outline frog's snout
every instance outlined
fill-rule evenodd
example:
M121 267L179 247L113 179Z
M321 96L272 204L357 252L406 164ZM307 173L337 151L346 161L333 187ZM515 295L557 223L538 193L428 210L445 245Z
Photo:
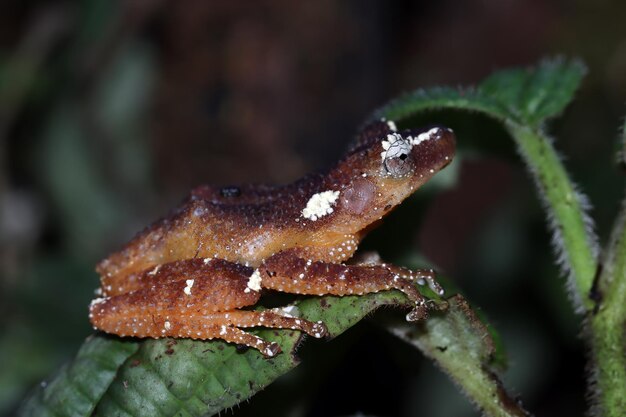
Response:
M451 129L441 126L435 126L427 129L418 134L415 134L411 139L413 144L412 153L417 169L420 178L428 178L451 162L454 156L456 147L456 138L454 133Z
M439 154L446 163L446 164L450 162L454 156L456 148L456 137L452 129L445 127L441 126L437 126L432 128L429 132L431 132L431 140L435 145L437 149Z

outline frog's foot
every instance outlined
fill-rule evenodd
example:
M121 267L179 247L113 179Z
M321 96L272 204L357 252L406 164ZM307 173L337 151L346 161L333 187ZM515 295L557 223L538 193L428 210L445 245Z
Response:
M269 342L255 335L246 332L236 327L223 325L219 327L219 335L209 338L218 338L225 341L247 346L259 350L261 354L267 358L270 358L275 356L281 352L281 348L279 344L275 342ZM217 330L214 326L213 328L213 333Z
M272 357L281 352L280 346L274 342L269 342L259 337L246 332L239 328L262 327L299 330L317 338L322 338L328 334L326 326L321 322L312 322L304 319L282 315L271 311L257 311L235 310L233 311L216 313L193 318L189 317L179 326L170 325L172 333L167 335L178 337L188 337L196 339L211 339L216 338L257 349L266 357ZM207 322L212 324L207 326Z
M424 269L410 270L410 269L389 264L381 263L380 265L386 268L391 272L405 279L415 282L421 286L428 285L429 289L439 296L443 296L445 292L443 288L436 280L436 272L432 269Z
M281 352L280 346L274 342L269 342L259 337L246 332L238 328L261 327L300 330L315 338L325 337L328 333L326 326L321 322L313 322L300 318L288 316L271 311L255 311L236 310L232 311L214 314L209 317L203 316L201 320L215 323L219 322L224 324L219 325L219 334L215 336L215 326L211 326L213 330L200 334L192 330L190 338L219 338L226 341L248 346L258 350L266 357L272 357ZM190 326L188 319L184 327Z
M409 322L414 322L426 320L428 318L429 308L426 302L422 302L420 303L416 303L415 308L409 312L406 316L406 320Z
M322 321L314 322L304 319L292 316L282 310L276 309L271 310L259 311L236 310L223 314L230 325L244 328L255 327L264 327L284 329L290 329L302 331L315 338L322 338L328 335L328 330Z
M434 311L445 311L450 306L446 300L427 300L425 299L421 302L416 302L415 308L409 312L406 316L406 320L410 322L422 321L428 318L429 312Z
M378 265L386 268L392 273L402 278L415 282L420 286L427 285L436 294L440 296L444 295L443 287L436 281L436 272L432 269L421 269L413 270L406 268L385 263L377 252L364 252L354 257L354 265L369 266Z

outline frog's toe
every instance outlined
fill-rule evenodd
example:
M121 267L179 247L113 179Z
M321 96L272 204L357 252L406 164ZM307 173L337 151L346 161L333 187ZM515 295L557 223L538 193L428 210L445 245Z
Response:
M410 322L422 321L428 318L429 311L445 311L449 308L449 303L445 300L423 300L416 303L414 309L409 312L406 316L406 320Z
M416 308L410 311L406 316L406 320L409 322L413 322L422 321L428 318L428 308L426 308L422 305L423 306L416 306Z
M270 358L275 356L281 352L282 351L279 344L275 342L270 342L272 343L267 343L265 347L261 350L261 352L265 357Z
M448 301L444 300L428 300L427 305L429 310L440 311L445 311L448 309L449 305Z
M313 331L310 334L316 338L322 338L328 335L328 330L326 326L322 321L317 321L319 322L314 323L311 330Z

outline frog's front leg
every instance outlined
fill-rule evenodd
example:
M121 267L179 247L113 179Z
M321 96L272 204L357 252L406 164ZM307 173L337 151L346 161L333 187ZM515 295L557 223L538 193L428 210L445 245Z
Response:
M430 307L428 302L416 288L415 283L422 281L435 283L430 286L441 296L444 292L434 279L434 272L430 270L413 271L403 268L382 264L366 264L348 265L306 260L289 251L285 251L268 258L259 268L259 274L262 278L262 287L290 293L317 295L359 295L393 289L399 290L406 294L410 300L415 303L415 307L407 316L408 321L418 321L426 318Z
M427 269L411 270L407 268L385 263L377 252L363 252L352 258L352 263L356 265L371 266L377 265L385 268L394 274L407 279L414 281L420 286L427 285L436 294L440 296L444 295L444 289L436 280L436 275L434 269Z

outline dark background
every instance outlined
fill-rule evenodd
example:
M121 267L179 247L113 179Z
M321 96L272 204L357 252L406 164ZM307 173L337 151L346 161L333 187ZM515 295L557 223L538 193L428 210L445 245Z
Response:
M190 188L201 183L288 182L335 161L369 113L401 92L419 87L472 84L503 67L532 65L543 57L559 55L582 57L590 70L575 103L549 127L574 179L591 199L600 237L605 241L622 194L622 175L616 163L617 139L626 97L626 3L620 0L586 1L315 1L125 1L93 0L56 2L4 0L0 6L0 414L10 415L29 388L71 357L90 331L86 308L99 281L92 267L101 258L181 200ZM510 139L492 122L476 115L431 113L418 122L448 124L458 133L460 149L457 160L438 181L439 192L422 192L395 213L364 244L380 250L388 259L411 264L422 254L457 285L499 331L510 360L504 381L539 416L584 414L584 345L578 336L580 319L572 314L558 269L554 265L543 213ZM363 323L316 353L303 349L303 366L233 412L248 415L326 416L352 414L449 416L478 415L441 372L372 323Z

